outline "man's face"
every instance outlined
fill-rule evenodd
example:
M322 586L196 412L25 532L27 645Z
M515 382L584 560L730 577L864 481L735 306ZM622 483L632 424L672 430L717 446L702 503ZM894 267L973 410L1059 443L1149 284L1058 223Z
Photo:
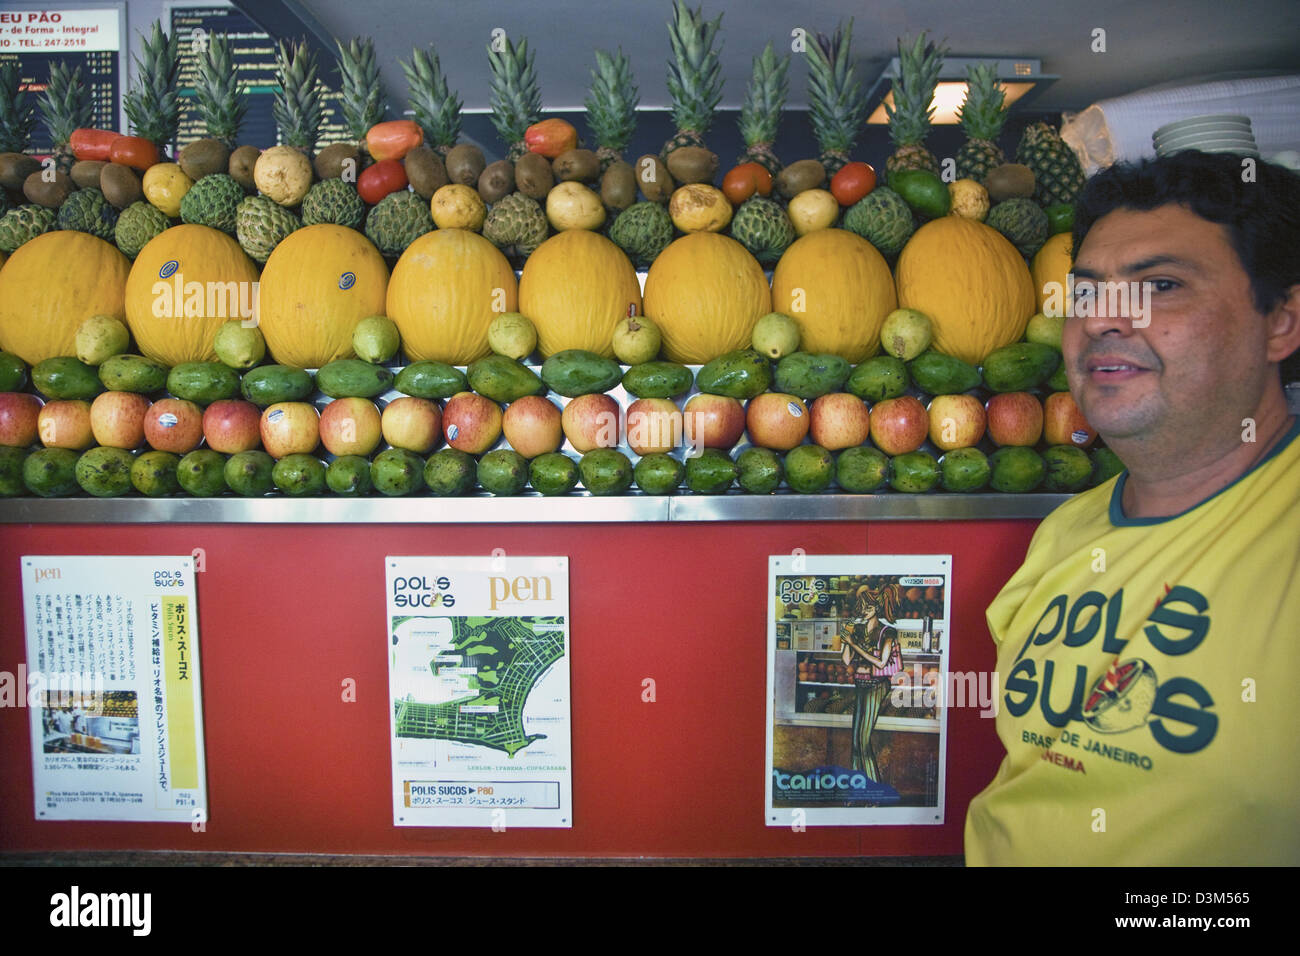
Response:
M1188 448L1202 442L1223 443L1230 433L1239 440L1243 417L1253 413L1267 384L1266 320L1254 307L1249 280L1222 226L1206 221L1181 205L1168 205L1150 211L1116 210L1098 220L1086 237L1076 258L1075 315L1067 320L1062 340L1069 385L1087 419L1107 440L1130 439L1149 441L1153 448ZM1121 315L1108 307L1104 282L1131 284L1142 293L1141 306ZM1091 316L1081 315L1089 285L1097 281Z

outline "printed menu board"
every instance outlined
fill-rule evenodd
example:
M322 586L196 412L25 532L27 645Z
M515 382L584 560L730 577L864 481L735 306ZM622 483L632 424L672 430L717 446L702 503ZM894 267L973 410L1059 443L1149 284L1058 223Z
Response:
M92 127L108 129L118 129L123 86L122 59L124 5L112 4L99 7L69 9L22 6L12 9L0 8L0 62L18 61L22 86L29 94L28 105L35 107L37 98L44 92L52 62L64 61L71 68L80 67L82 80L89 93L93 108ZM53 144L38 114L29 151L37 155L49 154Z

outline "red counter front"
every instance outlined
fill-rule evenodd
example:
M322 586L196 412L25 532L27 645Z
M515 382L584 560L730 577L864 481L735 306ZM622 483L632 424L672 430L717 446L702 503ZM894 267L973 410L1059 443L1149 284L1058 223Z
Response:
M209 805L206 831L174 824L36 822L27 710L0 708L0 849L10 851L145 849L521 857L815 857L961 854L965 806L992 775L1002 754L991 722L971 707L950 710L945 823L937 826L769 828L763 820L767 556L802 549L809 554L951 553L954 557L952 670L985 671L994 663L983 610L1021 560L1036 520L558 524L284 525L234 524L0 525L0 669L16 673L24 654L19 556L26 554L190 554L203 549L198 582ZM499 547L508 553L570 556L574 827L570 830L397 828L392 825L383 559L387 554L486 555ZM655 680L656 701L643 702L643 679ZM356 680L356 702L344 702L343 682Z

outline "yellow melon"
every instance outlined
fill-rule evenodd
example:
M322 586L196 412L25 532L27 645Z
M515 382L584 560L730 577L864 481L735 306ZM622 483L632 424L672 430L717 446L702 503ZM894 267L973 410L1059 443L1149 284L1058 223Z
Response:
M318 224L294 231L275 247L262 270L259 300L259 326L271 354L278 363L303 368L317 368L337 359L353 356L352 335L359 320L384 312L389 274L382 256L372 243L359 231L335 224Z
M800 328L800 350L807 352L836 354L856 364L878 351L882 323L897 306L893 277L885 260L870 242L845 229L827 228L807 233L788 247L774 269L772 284L772 308L795 319Z
M660 326L664 354L670 361L700 365L728 352L749 347L756 320L772 310L771 292L761 266L739 242L716 232L691 233L672 242L653 262L645 279L644 314Z
M256 310L258 269L233 238L221 231L204 226L187 224L169 228L146 244L136 258L126 283L126 319L141 353L168 365L216 359L213 343L216 332L229 319L253 319Z
M45 233L21 245L0 268L0 350L15 354L30 366L52 357L76 355L75 335L80 323L93 315L104 314L125 320L124 300L130 263L112 244L83 232L62 230Z
M1066 294L1068 279L1073 263L1071 234L1062 232L1050 237L1034 256L1031 265L1031 274L1036 297L1038 311L1048 315L1063 316L1066 311Z
M642 297L635 270L625 253L609 239L588 230L575 229L562 232L544 241L526 260L519 283L519 310L532 321L537 331L539 349L544 357L568 349L583 349L608 357L613 355L612 338L616 326L633 306L637 315L642 313Z
M463 366L490 353L487 331L495 315L517 311L518 290L515 275L506 257L490 242L475 232L459 229L439 229L424 234L407 247L392 271L387 294L387 316L398 325L406 355L413 360L434 360Z
M926 224L913 235L900 254L895 275L899 306L916 309L931 317L933 329L932 348L977 366L993 350L1020 340L1036 306L1033 283L1024 259L1012 244L997 231L973 219L945 215Z

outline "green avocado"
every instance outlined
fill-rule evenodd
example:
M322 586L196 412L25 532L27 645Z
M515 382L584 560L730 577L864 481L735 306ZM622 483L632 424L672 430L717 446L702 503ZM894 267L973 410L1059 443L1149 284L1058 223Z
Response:
M531 461L529 467L529 482L540 495L553 496L566 494L575 488L579 479L578 465L567 455L557 452L550 452L538 456Z
M752 494L770 494L780 487L784 477L784 468L780 455L774 450L755 446L746 449L740 453L736 460L738 472L737 483L746 492Z
M73 357L64 356L46 359L31 369L32 382L36 389L49 399L60 400L81 400L90 401L104 389L96 369Z
M634 479L638 488L647 495L672 495L682 483L685 468L681 462L666 453L651 453L641 457L634 467Z
M100 446L88 450L81 455L75 467L76 479L82 490L96 497L118 497L132 490L131 474L134 458L130 451L114 447Z

